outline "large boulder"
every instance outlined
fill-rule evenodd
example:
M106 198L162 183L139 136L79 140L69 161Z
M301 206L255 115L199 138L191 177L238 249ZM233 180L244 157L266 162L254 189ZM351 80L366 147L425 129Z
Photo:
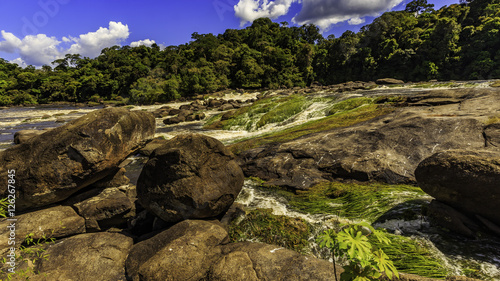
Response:
M18 220L14 222L9 221L5 218L0 220L0 250L8 249L10 233L13 228L9 227L13 222L15 227L15 239L16 245L20 245L25 239L28 234L31 238L35 240L46 238L59 238L84 233L85 231L85 220L81 217L69 206L58 206L50 208L23 214L13 218Z
M35 280L51 281L56 280L84 281L93 280L127 280L125 274L125 261L130 250L133 244L133 239L124 235L116 233L93 233L89 234L83 234L64 239L49 246L44 254L48 255L48 259L40 259L36 264L34 272L39 272Z
M241 190L244 179L241 169L235 161L232 153L219 141L213 138L198 134L179 135L168 141L163 146L156 149L152 154L143 169L137 183L138 200L142 206L167 222L176 222L187 219L205 218L218 216L229 208Z
M333 264L330 262L312 257L303 256L294 251L277 246L261 243L242 242L238 243L233 243L221 246L221 257L214 263L209 272L210 280L305 280L335 280ZM343 268L337 267L337 274L343 272Z
M151 113L136 111L131 112L122 108L107 108L92 112L65 125L46 132L23 143L8 149L0 153L0 179L7 181L8 170L15 170L15 179L18 183L16 191L17 200L16 205L17 211L39 207L64 200L79 190L117 171L119 164L145 140L152 137L155 131L155 119ZM0 195L5 195L7 188L2 188Z
M130 252L126 262L127 274L134 280L201 280L206 274L214 260L218 258L220 251L215 247L228 242L228 232L219 224L206 221L195 221L185 220L149 239L138 243L134 245Z
M416 178L420 187L427 193L438 200L467 214L472 214L479 215L500 226L500 152L485 151L451 150L437 153L426 159L419 164L415 172Z

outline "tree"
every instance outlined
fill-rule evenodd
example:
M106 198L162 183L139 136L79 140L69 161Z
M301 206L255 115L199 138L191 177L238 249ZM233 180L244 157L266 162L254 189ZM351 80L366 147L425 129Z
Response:
M434 4L428 4L427 0L414 0L412 1L406 5L405 11L415 14L428 13L434 11L433 6L434 8Z

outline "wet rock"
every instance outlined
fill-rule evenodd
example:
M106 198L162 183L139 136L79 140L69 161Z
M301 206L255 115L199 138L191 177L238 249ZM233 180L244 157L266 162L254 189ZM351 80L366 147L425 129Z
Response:
M57 242L49 246L45 252L50 258L46 259L40 259L35 268L35 272L40 272L36 279L45 281L58 280L89 281L87 280L126 280L125 271L125 261L130 250L133 244L133 239L124 235L116 233L105 233L99 233L83 234L71 237Z
M213 138L197 134L190 134L174 137L163 146L155 150L141 172L137 185L138 199L142 206L167 222L176 222L186 219L214 217L226 211L236 198L242 188L244 177L241 169L234 160L234 157L221 142Z
M221 121L223 121L231 119L236 113L236 111L234 110L230 111L229 111L225 113L221 116Z
M477 214L491 221L496 224L500 224L500 152L485 151L451 150L437 153L426 159L419 164L415 172L416 178L420 187L427 193L438 200L467 214Z
M23 183L16 190L16 207L18 211L44 206L61 201L80 190L92 184L117 171L119 163L139 147L140 143L153 136L155 129L155 119L151 113L136 111L131 112L122 108L109 108L92 112L63 126L53 129L26 142L15 146L0 153L0 178L7 178L7 170L16 170L16 181ZM1 189L0 193L5 194L7 189Z
M24 240L28 234L32 234L31 238L36 240L44 238L55 238L66 237L71 235L80 234L85 232L85 220L81 217L69 206L58 206L24 214L14 217L17 221L15 223L16 227L15 232L16 244L20 245ZM9 247L8 241L10 229L6 227L12 223L5 218L0 220L0 249L5 249Z
M28 141L30 139L34 137L42 134L46 132L47 131L41 130L19 130L21 131L17 131L14 135L14 143L17 144L24 143Z
M179 117L185 117L193 113L193 111L191 110L181 110L178 114Z
M211 265L218 256L220 251L215 247L221 244L228 242L228 235L226 230L218 224L206 221L194 221L188 220L179 223L168 229L147 240L140 242L133 246L126 261L126 267L128 275L135 280L200 280L205 276Z
M134 201L118 188L114 187L103 189L100 193L93 197L77 203L73 205L77 211L79 215L85 218L86 227L88 231L98 231L114 227L126 227L127 221L135 216L135 206Z
M170 110L168 115L173 116L177 115L182 111L179 109L172 109Z
M229 110L234 109L234 106L233 105L228 103L229 104L225 104L219 107L219 111L225 111Z
M376 84L383 85L403 84L404 84L404 81L392 78L381 78L383 79L378 79L376 80Z
M166 126L167 125L177 124L185 121L187 119L183 116L176 116L178 117L174 117L163 120L163 122Z
M436 200L432 200L429 206L428 205L427 215L437 224L448 229L453 232L459 234L472 238L476 237L475 236L475 232L480 228L477 224L469 218L452 207L449 206Z
M212 108L219 107L222 105L222 102L218 100L210 99L208 102L208 106Z
M298 189L305 189L321 181L339 178L363 181L376 180L393 183L415 182L414 171L418 164L424 159L437 151L463 147L467 147L471 149L480 149L484 147L483 126L481 122L472 118L457 117L441 118L413 112L397 112L349 127L320 132L281 144L268 145L243 152L239 155L240 163L246 176L254 176L268 181L269 184L283 186Z

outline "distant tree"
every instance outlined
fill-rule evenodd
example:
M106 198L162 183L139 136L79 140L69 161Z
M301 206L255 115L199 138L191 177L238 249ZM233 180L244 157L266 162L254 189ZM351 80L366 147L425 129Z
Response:
M412 1L406 5L405 11L412 13L418 14L431 12L434 11L433 6L434 8L434 4L428 4L427 0L414 0Z

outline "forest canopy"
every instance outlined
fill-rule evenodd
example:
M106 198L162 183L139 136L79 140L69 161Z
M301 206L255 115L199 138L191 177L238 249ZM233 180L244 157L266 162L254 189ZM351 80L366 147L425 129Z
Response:
M500 78L500 0L485 0L465 1L436 10L425 0L415 0L408 3L404 11L386 12L356 33L347 31L337 38L331 35L325 39L315 25L289 26L287 22L275 23L266 18L257 19L247 28L238 30L230 29L219 35L193 33L190 43L161 49L158 45L136 47L118 46L103 49L98 57L92 59L75 54L70 54L38 69L32 66L23 68L0 58L0 105L32 104L58 101L79 102L115 100L138 104L148 104L173 100L228 89L245 89L306 87L315 81L326 85L350 81L372 81L379 78L390 77L407 81L446 80L466 80Z

